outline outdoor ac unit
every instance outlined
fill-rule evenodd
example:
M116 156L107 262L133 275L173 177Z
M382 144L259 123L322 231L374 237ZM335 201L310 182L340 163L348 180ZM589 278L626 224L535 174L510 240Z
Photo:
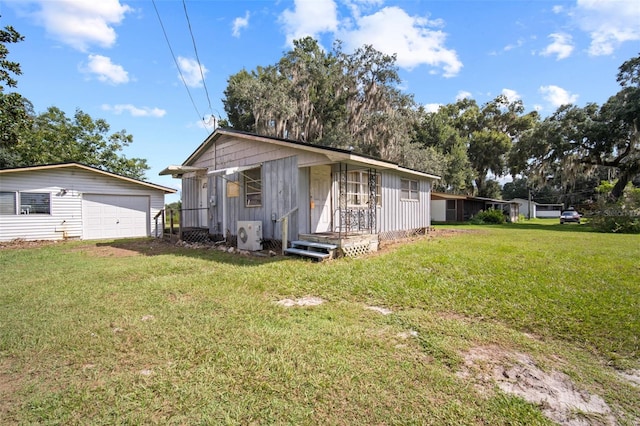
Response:
M237 221L237 245L238 249L242 250L255 251L262 250L262 221Z

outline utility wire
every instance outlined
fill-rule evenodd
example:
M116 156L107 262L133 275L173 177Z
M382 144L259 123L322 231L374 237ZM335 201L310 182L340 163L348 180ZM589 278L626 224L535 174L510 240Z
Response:
M196 105L182 72L175 55L170 43L164 26L158 10L156 4L155 0L151 0L153 5L165 38L167 44L171 53L173 59L175 63L184 86L186 88L188 95L195 110L198 116L198 118L204 122L203 117L200 113Z
M182 1L185 15L187 21L190 34L192 41L195 54L202 80L208 102L209 110L212 111L212 107L210 99L208 90L207 88L203 71L203 67L200 61L197 49L196 44L191 25L190 19L188 14L185 0Z

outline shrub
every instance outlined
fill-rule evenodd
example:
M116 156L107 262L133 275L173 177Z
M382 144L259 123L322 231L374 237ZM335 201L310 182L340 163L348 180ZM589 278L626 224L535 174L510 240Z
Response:
M593 229L600 232L613 233L640 233L640 188L635 188L630 184L625 188L622 198L616 202L611 202L607 200L606 195L601 196L597 202L597 207L589 222ZM614 184L604 181L596 190L602 194L608 194Z
M492 209L488 209L487 211L482 211L477 214L471 219L471 223L476 224L502 224L506 221L504 213L500 210Z

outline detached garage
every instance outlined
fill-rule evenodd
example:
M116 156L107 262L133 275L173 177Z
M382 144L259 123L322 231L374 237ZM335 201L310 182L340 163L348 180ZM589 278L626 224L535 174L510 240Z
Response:
M54 240L74 238L83 239L107 239L150 236L159 234L161 230L156 230L154 216L164 208L164 194L176 193L174 189L122 176L77 163L60 164L0 170L0 241L10 241L15 239L36 240Z

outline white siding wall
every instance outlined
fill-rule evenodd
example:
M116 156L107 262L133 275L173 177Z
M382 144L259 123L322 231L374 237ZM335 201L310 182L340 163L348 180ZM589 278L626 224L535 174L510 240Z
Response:
M144 195L150 197L150 227L151 235L156 235L154 216L164 207L164 192L130 182L82 169L66 167L61 169L35 170L1 174L0 179L0 192L12 192L17 191L47 193L51 193L51 214L9 215L0 215L0 241L9 241L14 239L39 240L57 240L67 238L82 238L82 195L86 193L91 194L124 195ZM63 188L67 190L66 194L60 193Z
M417 229L430 226L431 222L430 213L430 198L431 186L429 181L425 179L420 180L414 176L403 176L399 174L382 171L382 207L379 212L379 232ZM404 179L419 180L419 199L417 200L400 200L400 180Z
M435 222L446 222L446 200L431 200L431 220Z

